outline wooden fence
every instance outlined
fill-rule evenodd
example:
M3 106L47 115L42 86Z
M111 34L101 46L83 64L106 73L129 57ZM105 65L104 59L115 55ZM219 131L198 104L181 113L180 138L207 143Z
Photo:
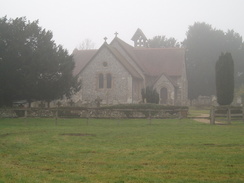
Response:
M234 120L243 120L244 122L244 107L230 106L213 106L210 111L210 124L215 124L216 118L224 118L226 119L228 124L231 124L231 121Z

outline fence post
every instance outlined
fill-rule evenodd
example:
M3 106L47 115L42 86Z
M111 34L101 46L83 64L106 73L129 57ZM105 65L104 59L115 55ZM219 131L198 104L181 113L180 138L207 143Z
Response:
M242 108L242 116L244 122L244 105Z
M231 124L231 107L229 105L227 108L227 120L228 124Z
M210 124L215 124L215 108L216 107L212 106L210 112Z
M25 108L24 115L25 122L27 122L28 112L27 108L26 110Z
M151 110L149 110L149 123L151 126Z
M25 118L29 117L28 116L28 110L26 108L24 115Z
M86 124L88 127L89 121L90 114L88 113L90 113L89 110L87 110L86 117Z
M58 114L58 108L55 113L55 124L57 127Z
M180 109L178 113L179 119L182 119L182 109Z

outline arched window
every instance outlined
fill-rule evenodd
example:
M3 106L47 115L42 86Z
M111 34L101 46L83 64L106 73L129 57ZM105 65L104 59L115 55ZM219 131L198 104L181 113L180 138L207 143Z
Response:
M160 92L160 96L161 102L159 103L163 104L167 104L168 98L168 92L167 88L163 87L164 88L161 88Z
M103 88L104 86L104 79L103 74L99 74L99 88Z
M111 74L107 74L106 76L107 82L107 88L111 88L112 86L112 78Z

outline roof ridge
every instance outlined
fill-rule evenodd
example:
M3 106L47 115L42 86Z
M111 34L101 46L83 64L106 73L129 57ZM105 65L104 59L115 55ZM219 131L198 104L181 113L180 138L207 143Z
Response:
M133 48L135 48L133 46L127 43L121 39L117 37L113 38L115 39L110 43L110 46L112 42L116 39L121 43L122 43L127 46Z
M105 41L102 46L98 49L96 50L92 50L94 51L94 55L92 55L92 57L87 61L88 62L84 64L83 68L81 68L81 69L78 73L77 75L81 73L90 62L99 52L102 48L103 47L108 45Z
M185 48L174 48L176 47L168 48L163 47L161 48L144 48L136 47L134 48L133 46L134 50L171 50L169 49L174 50L185 50Z
M143 73L144 73L144 69L139 65L137 59L138 59L136 55L134 53L134 48L133 46L129 44L117 37L115 37L113 41L110 44L110 45L115 41L117 40L117 42L125 52L131 59L135 64L141 71Z
M97 51L99 49L86 49L84 50L74 50L74 52L79 52L92 51Z
M157 77L153 83L154 86L158 80L163 76L164 76L170 81L173 86L177 87L177 85L175 81L168 75L164 72L161 73L163 74L161 74Z
M138 78L142 78L141 76L136 70L124 57L116 48L110 45L106 45L114 55L121 63L128 71L129 72L133 75Z

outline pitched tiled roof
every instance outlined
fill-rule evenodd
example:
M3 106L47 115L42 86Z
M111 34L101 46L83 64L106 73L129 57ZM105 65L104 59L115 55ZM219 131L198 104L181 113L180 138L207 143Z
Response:
M124 50L128 55L146 75L159 77L163 74L170 76L181 76L184 67L185 57L185 50L180 48L135 48L116 37L113 41L117 41ZM98 50L79 50L73 52L75 63L75 68L72 74L76 75L84 68L91 59L97 52ZM134 77L141 78L140 74L136 70L125 58L118 50L111 46L106 43L106 45L108 48L121 63Z
M134 47L125 42L117 37L115 37L113 41L111 43L112 45L115 40L123 49L130 58L135 61L136 59L137 61L137 58L134 52ZM142 67L140 65L139 66L137 62L134 63L143 71Z
M182 69L184 68L185 56L185 50L180 48L135 48L130 45L126 43L122 40L118 38L116 38L112 41L117 41L130 57L133 61L134 60L137 65L146 74L152 76L161 76L163 73L168 75L169 76L181 76L182 74Z
M170 81L173 86L177 87L177 84L174 79L163 73L162 75L158 76L159 77L155 79L153 85L163 76L164 76Z
M132 76L137 78L142 79L142 77L130 63L124 58L122 54L120 54L118 50L113 47L108 45L109 50L113 53L113 54L120 62L125 68Z
M78 74L83 68L90 60L95 54L98 51L96 50L75 50L73 53L74 63L75 61L75 67L73 71L73 74L74 76Z
M135 47L133 51L136 56L137 59L135 61L144 71L147 75L154 76L158 76L164 73L168 75L169 76L180 76L183 74L182 71L184 67L185 56L185 52L184 49L174 48L140 48L142 49L136 48Z
M73 56L75 63L75 67L73 71L73 74L76 75L90 62L93 56L95 56L100 49L98 50L76 50L73 52ZM106 46L109 50L118 60L132 76L138 78L142 79L142 77L130 63L118 52L115 48L111 46L106 43L104 43L103 46Z

